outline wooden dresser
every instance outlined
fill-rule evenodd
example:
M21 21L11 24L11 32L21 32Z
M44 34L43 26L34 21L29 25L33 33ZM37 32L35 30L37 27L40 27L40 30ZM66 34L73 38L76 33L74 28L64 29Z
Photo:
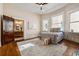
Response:
M13 41L14 41L14 19L11 17L9 17L4 15L2 16L1 25L1 45L4 45Z

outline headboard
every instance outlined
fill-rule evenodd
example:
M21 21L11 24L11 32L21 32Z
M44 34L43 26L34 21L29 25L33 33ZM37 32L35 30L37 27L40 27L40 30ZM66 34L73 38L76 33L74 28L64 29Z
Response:
M50 32L60 32L60 28L52 28L51 27Z

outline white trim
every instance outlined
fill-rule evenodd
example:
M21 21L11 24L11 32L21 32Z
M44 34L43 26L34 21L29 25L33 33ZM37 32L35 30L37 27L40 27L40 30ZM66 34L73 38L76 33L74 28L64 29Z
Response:
M79 22L79 21L76 21L70 22L71 18L69 18L69 28L69 32L71 32L70 28L70 24ZM77 10L73 10L73 11L69 13L69 17L72 15L70 14L72 14L79 11L78 8ZM75 32L74 31L74 33L75 33Z

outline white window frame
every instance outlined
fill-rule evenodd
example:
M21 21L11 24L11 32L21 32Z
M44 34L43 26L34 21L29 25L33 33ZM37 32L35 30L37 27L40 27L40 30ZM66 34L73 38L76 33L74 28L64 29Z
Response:
M62 27L61 31L64 31L64 27L63 29L64 25L64 17L63 19L64 15L62 14L58 14L60 15L56 15L52 17L52 21L53 19L53 17L62 16L62 22L60 23L55 23L53 24L52 22L51 28L53 28L52 25L54 25L57 24L55 25L61 24L61 25L60 29ZM59 27L58 26L58 28L59 28Z
M71 14L76 13L74 12L79 12L79 10L75 11L73 11L69 13L70 16L69 28L72 27L70 25L76 23L78 23L79 21L72 21L71 23ZM77 32L71 31L71 29L69 31L74 33L78 33ZM75 27L74 26L74 28L75 28Z

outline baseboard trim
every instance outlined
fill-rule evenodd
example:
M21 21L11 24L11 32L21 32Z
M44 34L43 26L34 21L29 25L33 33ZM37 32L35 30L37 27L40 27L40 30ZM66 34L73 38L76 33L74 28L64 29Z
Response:
M39 38L39 36L35 37L34 37L26 39L17 40L14 42L18 42L30 40L37 38Z

